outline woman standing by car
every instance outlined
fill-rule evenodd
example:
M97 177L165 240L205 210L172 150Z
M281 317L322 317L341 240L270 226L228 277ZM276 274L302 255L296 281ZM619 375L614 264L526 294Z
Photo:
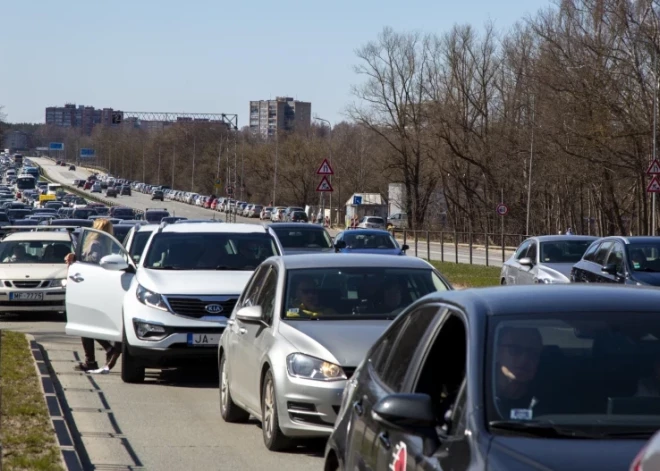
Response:
M81 337L85 357L85 361L78 364L74 369L80 371L98 373L108 373L115 365L121 353L121 346L105 340L95 340L102 346L106 352L106 363L104 367L99 369L95 356L94 339ZM85 244L82 251L82 262L99 263L102 258L110 253L108 249L99 239L97 234L91 233L85 240ZM113 224L107 219L96 219L92 227L93 228L107 233L113 236ZM75 253L70 253L65 258L66 263L70 265L76 261Z

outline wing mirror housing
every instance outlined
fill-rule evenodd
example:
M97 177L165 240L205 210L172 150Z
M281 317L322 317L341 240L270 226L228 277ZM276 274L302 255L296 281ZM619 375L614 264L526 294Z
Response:
M376 403L372 410L372 418L386 428L393 429L422 437L424 442L424 454L430 456L438 447L440 443L436 429L437 421L433 404L431 397L426 394L415 394L404 393L400 394L393 394L386 396Z
M335 248L336 250L340 250L346 248L346 242L342 240L335 242Z
M604 273L609 274L615 276L617 276L618 273L616 264L612 263L613 264L608 264L602 267L601 270Z
M103 257L100 261L100 266L106 270L115 271L123 271L129 269L129 264L122 255L116 254L111 254Z
M262 310L261 306L247 306L247 307L240 308L236 314L237 319L247 323L260 323L262 320Z
M410 248L408 244L404 244L401 246L401 250L405 252L406 251L410 249L408 248Z
M531 267L533 266L533 262L531 258L527 257L523 257L518 261L521 265Z

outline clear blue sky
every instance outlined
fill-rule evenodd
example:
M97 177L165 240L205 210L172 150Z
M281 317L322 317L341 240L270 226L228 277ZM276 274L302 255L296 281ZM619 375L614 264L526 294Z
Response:
M337 0L333 1L247 0L119 0L109 1L69 0L20 0L2 2L0 36L0 102L10 122L44 122L44 107L61 105L67 102L132 111L150 111L238 113L240 126L246 125L250 100L285 95L312 102L312 114L337 123L351 99L350 86L360 81L351 68L356 64L355 49L376 37L383 27L441 33L447 31L456 23L468 23L480 28L490 18L499 30L507 30L518 20L550 4L549 0L510 0L503 2L488 0Z

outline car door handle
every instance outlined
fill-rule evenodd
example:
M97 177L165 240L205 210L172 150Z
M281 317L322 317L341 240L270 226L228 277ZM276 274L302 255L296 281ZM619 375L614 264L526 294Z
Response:
M355 401L353 405L353 408L355 412L358 416L362 416L364 412L364 410L361 401Z
M75 282L80 282L84 281L84 278L78 273L70 276L69 277L70 279Z
M388 435L387 432L381 432L378 436L378 438L381 443L385 449L390 449L391 447L391 443Z
M245 334L247 333L247 329L243 328L239 328L239 333L241 334Z

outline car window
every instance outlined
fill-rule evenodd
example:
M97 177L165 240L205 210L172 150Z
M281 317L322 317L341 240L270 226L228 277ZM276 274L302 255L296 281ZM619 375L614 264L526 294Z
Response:
M605 265L613 264L616 265L617 273L623 273L623 263L624 259L623 252L623 246L619 243L615 243L613 247L608 256L607 261Z
M381 377L385 374L388 363L390 353L401 330L407 321L407 317L401 316L394 320L394 321L386 331L378 340L371 349L367 356L369 365L373 368L374 374L379 377Z
M519 260L525 257L528 249L532 241L530 240L529 240L522 243L517 250L515 254L515 260Z
M433 269L419 269L361 266L363 267L315 268L288 270L287 278L286 296L282 314L283 319L314 318L320 316L328 320L354 320L362 318L379 319L390 319L395 317L414 301L437 290L433 277L435 275Z
M600 246L600 242L594 242L587 250L583 256L583 260L588 261L594 261L594 258L597 250Z
M275 267L270 266L267 272L267 274L264 280L256 302L262 309L262 318L266 323L271 324L274 315L275 301L277 291L278 273Z
M71 241L27 241L13 240L15 241L3 241L0 245L0 263L5 264L36 264L40 263L51 264L64 264L64 257L73 251Z
M538 245L536 242L532 242L529 247L527 252L526 257L531 259L532 263L536 263L537 259L537 249Z
M415 354L424 337L429 326L438 312L438 306L424 306L407 315L408 321L402 329L390 352L389 357L388 365L380 376L381 381L393 391L400 391L407 373L410 369Z
M252 276L238 303L238 308L247 307L256 305L257 298L260 289L267 274L269 269L269 265L260 265Z
M86 230L81 234L80 243L77 248L76 260L85 263L99 264L102 258L108 255L115 254L124 254L123 247L107 234L102 232Z
M576 263L580 261L585 251L591 243L591 241L585 240L560 240L556 241L542 242L540 244L541 253L540 257L541 263Z
M129 253L135 262L138 263L141 258L143 252L145 248L150 236L152 235L152 231L137 231L133 236L133 238Z
M297 228L277 227L275 224L272 228L279 240L283 248L332 248L332 242L330 237L325 230L316 228Z
M600 265L605 265L606 258L609 251L613 244L614 243L610 241L605 241L607 242L602 243L597 252L594 258L594 262Z
M346 243L347 248L352 249L393 249L398 247L398 245L390 234L371 233L361 234L347 233L343 239Z

